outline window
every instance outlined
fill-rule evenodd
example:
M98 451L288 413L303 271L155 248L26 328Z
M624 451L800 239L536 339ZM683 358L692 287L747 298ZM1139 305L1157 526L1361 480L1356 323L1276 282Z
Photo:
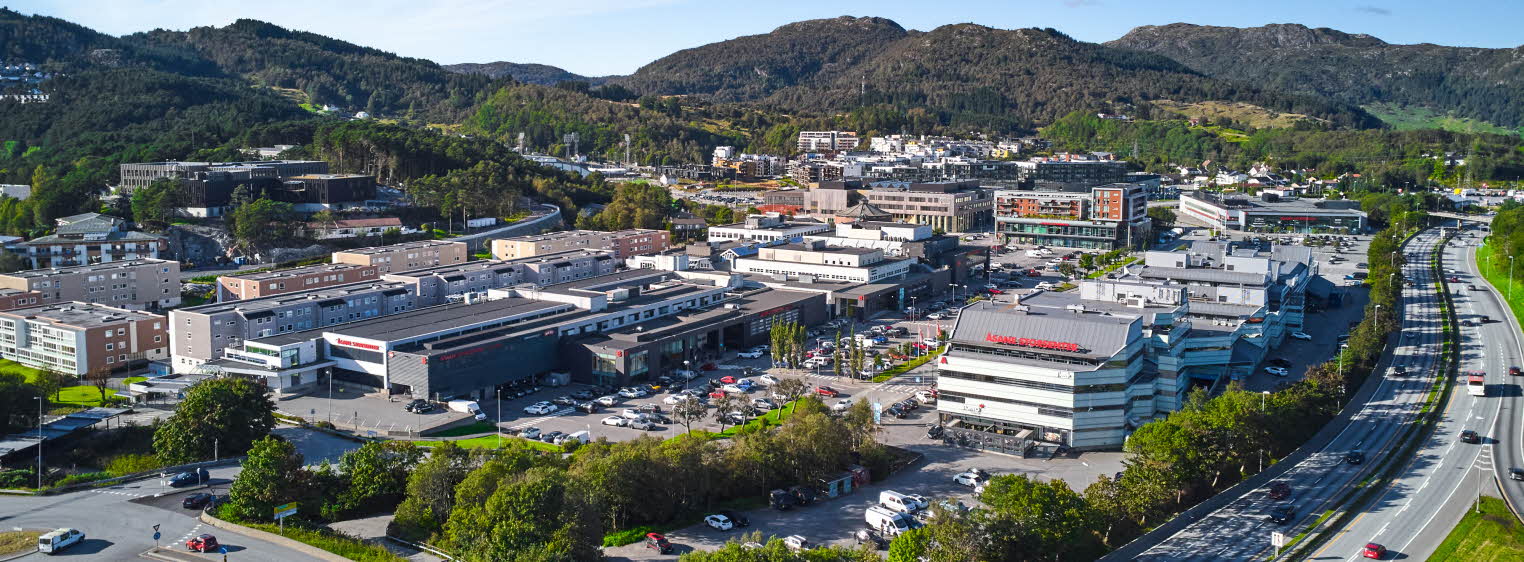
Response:
M112 356L107 356L106 359L106 363L111 364L115 362L115 358Z
M105 344L105 349L109 351L114 350L114 344L110 343Z

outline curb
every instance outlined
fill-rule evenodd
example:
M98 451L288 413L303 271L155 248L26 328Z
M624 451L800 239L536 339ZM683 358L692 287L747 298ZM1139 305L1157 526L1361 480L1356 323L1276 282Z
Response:
M348 562L349 559L319 548L275 534L260 530L247 527L216 518L203 510L199 517L200 521L214 527L251 537L294 550L317 559L329 562Z
M0 556L0 562L7 562L11 560L14 560L40 552L34 547L32 550L24 551L9 555L4 556Z

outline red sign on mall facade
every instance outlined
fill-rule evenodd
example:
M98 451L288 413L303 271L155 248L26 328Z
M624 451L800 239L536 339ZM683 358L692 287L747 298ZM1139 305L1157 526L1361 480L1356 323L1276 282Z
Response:
M986 337L986 341L999 344L1071 352L1075 352L1079 351L1079 345L1074 343L1051 341L1032 338L1021 338L1009 336L998 335L991 333L987 333Z
M381 349L378 345L348 340L341 338L336 338L335 342L340 345L378 351Z

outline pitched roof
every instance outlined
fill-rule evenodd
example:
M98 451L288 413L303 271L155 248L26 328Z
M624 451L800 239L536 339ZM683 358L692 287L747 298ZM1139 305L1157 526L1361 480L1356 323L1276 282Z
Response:
M1033 307L1027 312L1022 312L1007 304L998 305L984 304L966 308L960 315L952 335L954 341L986 345L988 334L1077 344L1081 354L1096 357L1109 357L1114 355L1134 339L1141 336L1141 324L1138 316L1080 313Z
M887 217L892 217L890 213L867 202L863 202L848 208L836 214L836 216L841 217L865 219L875 219Z

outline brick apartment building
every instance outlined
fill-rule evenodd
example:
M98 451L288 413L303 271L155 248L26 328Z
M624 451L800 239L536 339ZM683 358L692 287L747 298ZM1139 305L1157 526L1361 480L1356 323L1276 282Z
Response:
M639 229L630 229L610 232L586 230L574 230L493 240L491 248L494 259L509 260L573 251L593 249L609 249L614 251L615 259L622 260L632 256L654 254L667 250L670 246L670 233L663 230Z
M40 369L53 369L64 373L81 376L96 368L118 370L168 358L169 339L167 319L162 315L81 302L67 302L38 307L0 312L0 357Z
M345 263L335 263L264 272L222 276L218 278L217 302L256 298L288 293L308 291L315 289L379 279L379 274L376 266Z
M374 266L380 274L408 271L439 266L465 263L471 257L466 243L435 240L426 240L391 245L362 248L332 253L332 263L345 263L366 266Z

